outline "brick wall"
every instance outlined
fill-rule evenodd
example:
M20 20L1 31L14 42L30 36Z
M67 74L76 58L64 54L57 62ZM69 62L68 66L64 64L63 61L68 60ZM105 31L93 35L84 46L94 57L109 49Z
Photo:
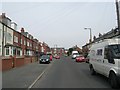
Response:
M2 58L2 71L5 71L13 68L13 64L12 61L13 63L13 58L11 57L4 57L6 58Z
M24 62L26 64L33 62L32 61L32 57L31 56L27 57L29 56L25 57Z
M3 57L1 58L0 56L1 61L0 66L3 68L0 68L0 72L1 70L4 71L9 70L15 67L20 67L27 64L32 63L37 61L37 58L34 56L25 56L19 57L15 57L9 56L11 57Z
M14 57L14 67L19 67L24 65L24 57Z

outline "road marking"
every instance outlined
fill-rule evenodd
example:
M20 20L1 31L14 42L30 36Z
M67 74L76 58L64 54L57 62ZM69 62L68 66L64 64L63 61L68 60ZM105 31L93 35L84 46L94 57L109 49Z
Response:
M47 70L47 69L51 68L49 67L53 65L51 64L49 64L49 66L45 68L45 69L34 81L28 88L28 90L32 88L36 83L43 75Z

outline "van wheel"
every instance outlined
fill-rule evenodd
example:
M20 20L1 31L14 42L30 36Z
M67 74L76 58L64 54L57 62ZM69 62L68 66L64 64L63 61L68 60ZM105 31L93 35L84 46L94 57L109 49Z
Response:
M109 82L112 88L114 88L114 89L119 87L117 80L117 77L115 73L113 72L111 72L109 76Z
M96 73L92 65L90 65L90 71L91 75L95 75Z

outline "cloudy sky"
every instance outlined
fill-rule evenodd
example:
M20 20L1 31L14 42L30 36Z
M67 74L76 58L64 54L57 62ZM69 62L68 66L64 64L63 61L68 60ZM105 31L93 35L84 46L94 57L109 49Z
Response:
M70 0L62 0L58 2L57 0L49 0L42 1L44 0L39 1L39 2L35 0L34 2L32 1L16 2L13 0L12 2L8 2L7 0L3 2L2 3L2 12L6 13L6 16L10 18L12 21L17 23L18 25L18 30L19 32L21 27L22 27L26 28L24 29L31 34L40 41L44 41L45 42L51 47L53 47L57 44L58 47L63 47L67 48L77 45L80 47L81 47L87 43L90 37L89 36L89 30L84 30L85 27L91 28L92 30L92 36L94 36L98 37L98 34L101 33L103 34L109 31L117 26L116 21L116 17L115 0L110 0L110 2L106 1L106 2L101 1L93 0L90 2L86 1Z

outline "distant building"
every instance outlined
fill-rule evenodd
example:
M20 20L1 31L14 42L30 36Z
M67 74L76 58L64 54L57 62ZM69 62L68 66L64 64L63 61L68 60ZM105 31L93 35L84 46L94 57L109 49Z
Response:
M63 55L65 53L65 49L61 47L62 48L51 48L51 51L54 56L54 54Z

